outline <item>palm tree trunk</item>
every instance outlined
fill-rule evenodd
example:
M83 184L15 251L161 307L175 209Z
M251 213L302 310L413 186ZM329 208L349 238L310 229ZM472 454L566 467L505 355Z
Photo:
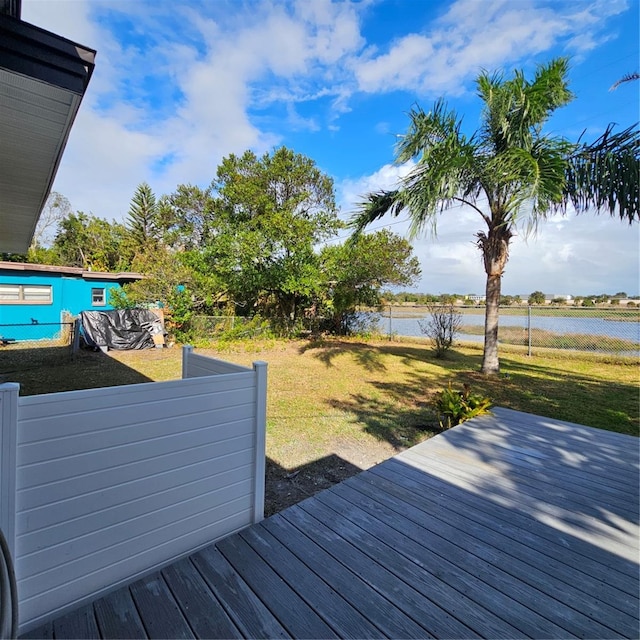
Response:
M483 374L494 375L499 373L498 342L499 309L501 290L501 279L509 254L509 245L512 234L510 227L505 221L507 212L498 210L492 212L492 219L487 233L481 232L477 234L478 239L477 243L483 254L484 265L487 276L486 287L485 330L483 360L481 370Z
M498 341L499 307L501 288L501 275L488 275L486 283L485 329L483 358L481 370L483 374L499 374Z

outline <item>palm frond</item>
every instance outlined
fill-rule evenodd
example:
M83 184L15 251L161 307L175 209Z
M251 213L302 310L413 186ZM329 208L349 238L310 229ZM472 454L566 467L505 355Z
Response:
M488 75L485 71L477 79L478 92L484 103L483 122L481 130L483 145L489 153L498 154L515 147L529 149L536 139L538 131L554 110L573 100L573 94L569 91L567 79L568 67L568 58L558 58L545 65L538 66L534 79L529 83L521 71L515 71L513 79L505 80L501 74Z
M371 223L389 214L393 217L397 217L405 206L399 190L392 190L390 191L380 191L368 194L363 202L359 203L358 207L359 211L349 221L348 226L353 230L352 239L356 239L364 230Z
M609 91L615 90L619 86L624 83L640 79L640 73L636 72L632 72L634 73L626 74L621 78L614 83L609 89Z
M614 125L609 125L603 135L590 144L584 143L576 148L569 158L566 193L562 203L563 208L572 203L578 213L591 207L599 211L604 210L631 223L640 219L640 132L636 124L618 133L613 133Z
M465 139L460 133L461 121L453 110L448 110L446 103L443 99L438 99L431 110L427 113L418 106L414 107L409 113L410 123L407 133L400 138L396 148L396 163L401 164L417 157L420 163L423 154L432 148L438 146L464 143Z

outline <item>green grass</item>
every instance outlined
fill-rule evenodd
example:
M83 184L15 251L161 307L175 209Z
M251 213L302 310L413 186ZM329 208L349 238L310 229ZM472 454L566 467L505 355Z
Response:
M521 347L504 347L501 352L501 375L487 378L479 373L482 352L481 345L457 346L447 359L436 359L430 346L422 340L365 341L331 339L322 341L292 341L247 342L230 346L223 351L196 350L200 353L247 365L256 360L268 361L268 456L287 470L346 448L355 451L384 447L389 455L438 432L438 420L430 405L435 394L450 382L456 387L468 383L473 389L490 397L495 405L624 433L637 435L639 420L639 364L636 359L588 356L549 351L528 358ZM30 371L18 371L4 378L20 382L23 395L176 378L180 377L181 349L173 349L102 353L82 353L72 362Z

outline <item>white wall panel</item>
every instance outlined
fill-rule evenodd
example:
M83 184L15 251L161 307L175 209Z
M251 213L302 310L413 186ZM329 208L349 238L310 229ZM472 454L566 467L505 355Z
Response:
M15 480L15 561L19 592L21 631L103 592L146 573L250 524L256 517L256 497L260 498L263 479L256 476L263 438L256 431L264 428L264 411L266 376L254 370L197 355L185 350L183 380L36 396L18 399Z

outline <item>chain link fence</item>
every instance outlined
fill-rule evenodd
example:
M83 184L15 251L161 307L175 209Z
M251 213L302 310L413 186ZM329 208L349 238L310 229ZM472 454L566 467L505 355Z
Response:
M196 335L200 337L214 337L222 333L232 330L247 320L246 318L231 316L212 316L196 315L191 320L191 326Z
M0 324L0 374L54 365L71 358L77 346L77 329L74 321L55 323L7 324Z
M536 348L562 349L607 354L640 356L640 308L605 307L585 308L531 306L527 307L500 307L499 343L525 346L530 356ZM390 307L380 314L379 326L381 331L390 335L423 336L418 323L430 317L427 308L412 307ZM456 340L482 342L484 335L484 307L459 307L463 319Z

